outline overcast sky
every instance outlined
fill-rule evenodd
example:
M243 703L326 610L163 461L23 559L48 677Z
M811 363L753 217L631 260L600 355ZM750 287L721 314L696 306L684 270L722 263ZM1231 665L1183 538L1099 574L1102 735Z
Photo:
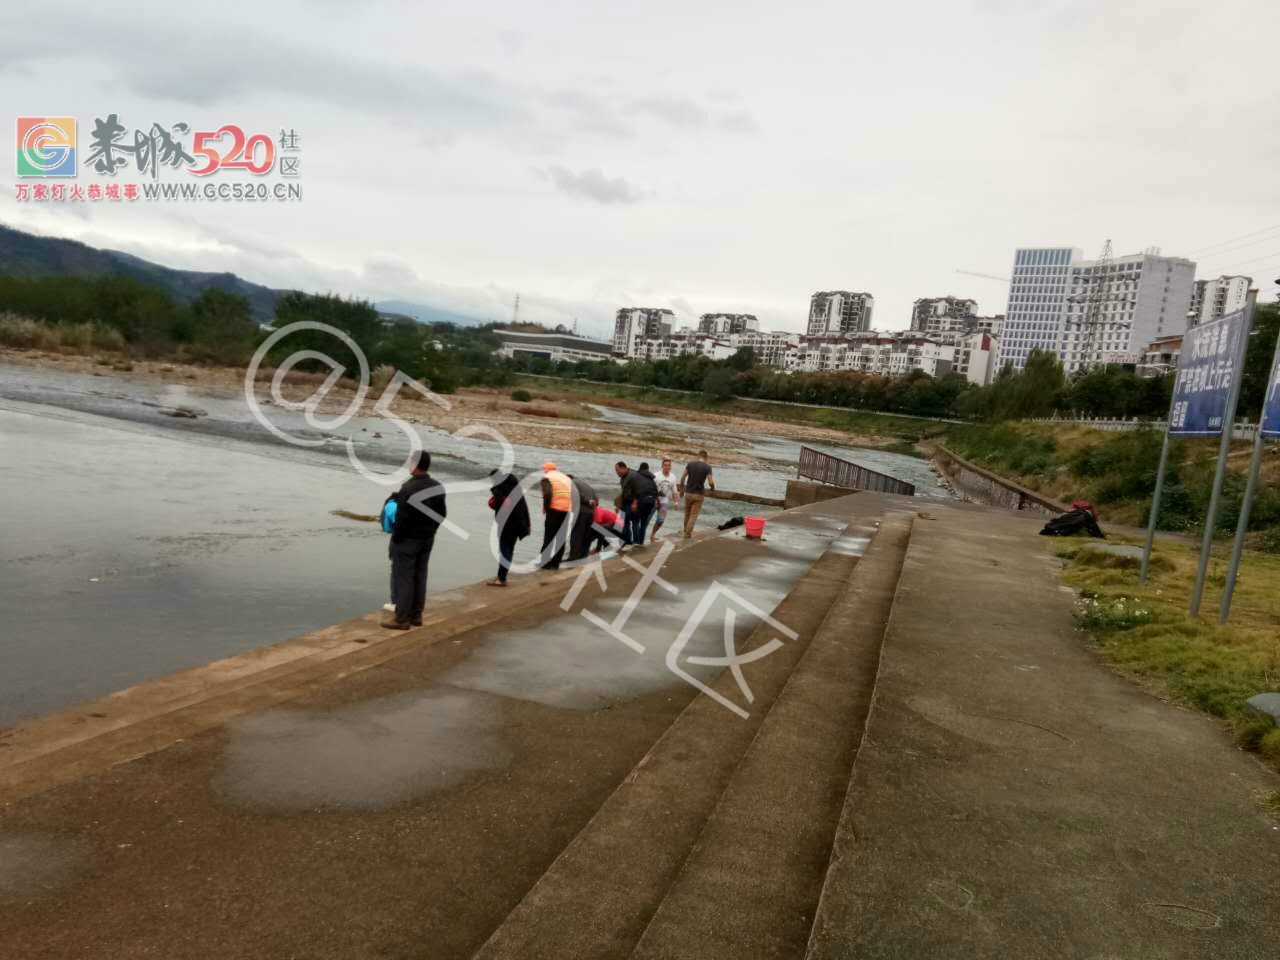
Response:
M138 202L129 205L39 204L0 197L0 222L120 249L173 266L230 271L265 284L416 301L504 321L519 291L522 317L603 334L620 305L670 306L686 321L705 311L754 311L768 328L800 330L815 289L864 289L876 296L875 327L903 328L914 298L951 293L976 299L983 313L1004 312L1006 286L958 274L957 267L1007 277L1015 245L1074 245L1093 256L1108 237L1121 254L1152 246L1200 261L1200 277L1232 269L1262 278L1266 298L1280 269L1279 4L1271 1L926 0L911 4L732 2L563 3L225 2L213 6L136 2L118 10L75 0L53 8L6 4L0 15L0 115L75 115L84 148L94 119L115 112L129 129L181 121L203 130L231 123L277 136L282 125L299 132L303 198L296 203ZM162 181L194 181L186 172L165 170ZM82 166L80 183L103 179Z

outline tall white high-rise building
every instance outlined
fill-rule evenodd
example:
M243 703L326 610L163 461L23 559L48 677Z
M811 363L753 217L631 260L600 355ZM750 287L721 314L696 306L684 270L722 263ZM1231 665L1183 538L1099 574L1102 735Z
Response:
M1194 282L1191 304L1188 314L1191 325L1207 323L1217 319L1228 313L1241 309L1246 305L1249 291L1252 287L1253 279L1249 277L1223 275L1213 280L1198 280Z
M810 310L807 332L808 336L842 335L870 330L874 299L869 293L844 291L815 292L811 297Z
M674 314L670 309L660 308L621 308L616 314L614 335L612 339L613 353L624 356L634 356L636 341L642 338L657 338L671 335L674 324Z
M1186 329L1195 265L1191 260L1142 253L1098 261L1084 260L1076 248L1023 248L1016 251L998 364L1021 369L1032 351L1038 349L1056 353L1068 373L1100 364L1137 364L1146 345L1158 337L1182 333Z

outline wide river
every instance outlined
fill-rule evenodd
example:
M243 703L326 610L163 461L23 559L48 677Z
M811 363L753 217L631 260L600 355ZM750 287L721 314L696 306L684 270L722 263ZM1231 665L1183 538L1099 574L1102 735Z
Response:
M369 467L384 472L404 460L407 440L382 420L355 418L328 433L307 427L301 414L267 406L270 420L291 436L326 442L308 449L277 440L252 415L242 397L216 396L179 387L0 365L0 727L369 612L387 599L387 539L374 524L342 519L333 510L376 514L389 489L354 471L344 451L348 437ZM487 489L450 494L447 514L469 537L441 532L430 565L429 592L448 589L492 576ZM780 498L795 469L799 443L759 433L733 438L770 467L715 467L721 487ZM616 495L615 460L656 462L661 454L643 449L579 453L514 444L517 473L531 472L547 459L593 483L604 500ZM456 437L420 426L424 446L438 457L432 473L448 483L484 478L498 462L500 447L488 439ZM926 461L874 450L823 448L916 484L921 496L946 496ZM605 420L695 435L711 428L601 408ZM707 526L752 509L746 504L708 500L701 522ZM167 412L182 405L201 409L199 420L176 419ZM523 542L517 561L535 555L537 535Z

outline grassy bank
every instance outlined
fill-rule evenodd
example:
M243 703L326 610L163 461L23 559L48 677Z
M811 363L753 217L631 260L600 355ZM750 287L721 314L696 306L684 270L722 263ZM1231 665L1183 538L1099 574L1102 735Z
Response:
M951 427L943 441L961 456L1062 502L1082 497L1093 502L1105 519L1117 524L1143 525L1147 522L1158 466L1163 434L1155 430L1109 433L1078 426L1022 423ZM1174 441L1159 520L1161 530L1197 531L1206 515L1218 447L1216 440ZM1251 516L1252 545L1280 553L1280 458L1274 451L1266 460L1258 495ZM1248 443L1234 443L1217 527L1220 534L1234 531L1238 519L1250 451Z
M1161 542L1157 547L1148 584L1138 583L1138 559L1108 555L1087 543L1073 542L1058 549L1066 562L1064 580L1080 593L1076 618L1111 663L1166 698L1201 710L1227 723L1238 745L1258 753L1280 771L1280 727L1245 710L1247 698L1280 687L1280 557L1246 552L1228 626L1217 626L1216 616L1226 569L1226 554L1212 558L1202 609L1205 619L1192 619L1186 612L1197 560L1197 549L1177 542Z
M904 449L916 453L911 445L921 437L939 435L948 425L943 421L921 419L848 409L797 406L746 399L715 400L700 392L666 390L622 384L606 384L567 379L517 375L517 381L535 393L563 395L628 408L641 409L653 415L691 410L791 423L844 431L853 434L890 438L905 442Z

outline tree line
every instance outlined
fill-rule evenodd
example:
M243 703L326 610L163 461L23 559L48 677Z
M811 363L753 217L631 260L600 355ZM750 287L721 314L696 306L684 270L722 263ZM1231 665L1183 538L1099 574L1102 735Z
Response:
M543 358L519 358L512 362L521 371L602 382L701 391L713 402L733 397L793 402L884 412L983 421L1000 421L1058 416L1069 417L1163 419L1168 413L1174 379L1172 375L1148 377L1119 366L1102 367L1067 375L1055 353L1034 350L1020 372L1006 365L987 386L972 385L964 376L952 372L936 378L918 370L898 379L857 372L819 373L785 373L754 363L750 348L743 348L730 358L719 362L696 356L618 364L608 360L553 364ZM1280 323L1280 304L1271 303L1257 308L1248 351L1239 409L1241 416L1252 416L1261 406Z
M607 359L557 364L540 357L497 358L499 323L468 327L384 317L366 300L293 291L280 295L275 306L274 329L301 320L319 321L344 332L361 348L371 368L392 367L444 394L472 385L505 386L523 372L610 383L701 392L711 404L739 397L988 422L1054 416L1163 418L1168 412L1173 376L1143 377L1121 367L1098 368L1068 376L1053 353L1033 351L1021 372L1004 367L989 385L979 386L952 372L936 378L918 370L898 379L856 372L788 374L756 363L749 347L719 362L698 355L619 364ZM178 303L162 288L125 277L0 277L0 311L53 323L101 325L118 331L131 351L151 356L178 355L187 359L243 366L270 332L253 321L247 299L213 288L188 304ZM1240 415L1250 416L1261 406L1280 320L1280 304L1258 307L1246 363ZM267 360L278 365L296 350L310 348L331 356L358 377L358 359L341 341L322 331L303 331L278 342Z

